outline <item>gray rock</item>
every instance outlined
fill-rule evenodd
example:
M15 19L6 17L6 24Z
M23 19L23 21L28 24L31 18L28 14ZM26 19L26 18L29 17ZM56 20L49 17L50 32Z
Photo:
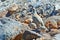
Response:
M21 30L24 29L24 30L28 28L24 28L22 24L12 19L6 17L4 18L0 18L0 39L2 40L6 40L4 39L9 40L12 38L14 38L14 37L22 32ZM5 36L5 37L4 38L4 36Z
M35 29L37 28L36 24L34 23L30 23L29 26L30 28Z
M33 21L37 26L38 28L42 28L46 30L48 29L46 28L42 19L36 12L32 17Z
M60 34L56 34L53 38L53 40L60 40Z

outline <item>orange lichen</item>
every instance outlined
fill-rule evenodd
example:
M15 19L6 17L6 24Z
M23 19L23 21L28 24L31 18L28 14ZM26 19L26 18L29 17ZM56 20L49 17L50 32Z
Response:
M22 38L23 34L21 34L23 33L19 34L12 40L22 40Z
M58 20L57 25L60 26L60 21L59 22Z
M30 19L27 19L23 22L27 24L31 23L31 20Z
M45 24L46 27L48 28L57 29L58 28L57 24L50 23L52 22L51 21L47 21Z

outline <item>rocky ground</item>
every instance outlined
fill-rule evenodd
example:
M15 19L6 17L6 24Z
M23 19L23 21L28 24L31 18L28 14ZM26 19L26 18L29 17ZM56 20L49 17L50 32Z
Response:
M10 0L12 1L8 0L0 0L0 5L1 3L0 8L0 40L60 40L60 9L57 9L56 11L56 5L53 4L55 3L51 3L48 1L43 1L45 2L41 1L36 1L38 2L32 1L33 2L29 1L17 0Z

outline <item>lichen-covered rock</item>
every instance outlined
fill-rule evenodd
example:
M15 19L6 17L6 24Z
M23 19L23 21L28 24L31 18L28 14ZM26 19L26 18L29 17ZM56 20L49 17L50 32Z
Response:
M58 22L60 21L60 16L53 16L48 18L47 18L45 22L46 27L47 27L51 28L49 27L54 28L58 28L57 22L59 24Z
M51 36L55 36L56 34L60 33L60 30L56 29L51 29L49 33Z
M24 23L29 24L33 21L31 18L29 18L25 20Z
M18 9L18 5L16 4L12 4L9 9L9 11L11 11L12 12L17 10Z
M23 39L26 40L31 40L35 39L36 40L36 39L41 37L43 35L41 35L37 32L30 30L26 30L23 35Z
M47 33L43 34L44 35L40 38L37 38L37 40L51 40L53 38Z
M34 22L37 26L37 28L41 28L47 30L47 28L46 28L42 19L36 12L35 15L34 13L32 17L33 21L33 24Z
M10 6L11 5L15 2L16 3L14 0L9 1L11 0L6 0L2 2L1 0L0 1L0 6L1 10L0 8L1 11L5 9L8 9Z
M5 17L4 18L0 18L0 36L1 34L0 39L2 40L6 40L4 39L8 40L12 39L19 34L22 33L22 30L26 31L24 30L28 28L27 27L23 28L25 27L20 23L12 19ZM4 38L4 36L5 36L5 37Z
M32 17L34 24L35 22L38 26L38 23L40 27L40 25L43 26L44 26L43 20L42 19L38 14L34 14Z
M60 26L60 21L57 21L57 24L59 28Z
M52 37L47 33L45 34L44 34L43 38L44 36L44 40L51 40Z
M36 29L37 27L35 23L30 23L28 26L32 29Z
M58 28L57 26L57 22L54 20L48 20L45 24L46 27L49 28L55 28L53 29Z
M57 40L59 40L55 37L58 37L55 35L59 35L60 37L60 34L57 33L60 33L60 16L53 16L53 15L57 15L56 14L59 15L60 15L59 12L60 11L60 10L58 10L56 11L55 8L56 7L59 5L54 5L56 0L55 0L51 1L53 0L28 0L31 2L29 2L26 0L0 0L0 40L51 40L55 38ZM55 2L53 4L53 1ZM57 13L58 11L59 13L58 12L58 14ZM51 16L53 17L50 17ZM49 31L46 31L47 30Z
M5 17L8 12L7 10L2 10L4 11L0 11L0 18Z

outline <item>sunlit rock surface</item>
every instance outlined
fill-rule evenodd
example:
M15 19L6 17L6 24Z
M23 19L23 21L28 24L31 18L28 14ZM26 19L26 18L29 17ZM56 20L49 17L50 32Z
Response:
M0 18L0 40L9 40L22 32L22 31L20 30L25 29L22 24L12 19L8 18Z
M60 31L59 33L60 29L60 0L0 0L0 40L10 40L15 39L13 40L25 39L30 40L28 39L33 40L41 40L39 39L44 40L59 40L60 38L59 39L60 35ZM42 35L39 37L37 36ZM24 32L28 31L27 32L27 33ZM22 33L22 35L18 35L21 34ZM58 13L58 17L57 15ZM17 36L19 37L16 37Z

